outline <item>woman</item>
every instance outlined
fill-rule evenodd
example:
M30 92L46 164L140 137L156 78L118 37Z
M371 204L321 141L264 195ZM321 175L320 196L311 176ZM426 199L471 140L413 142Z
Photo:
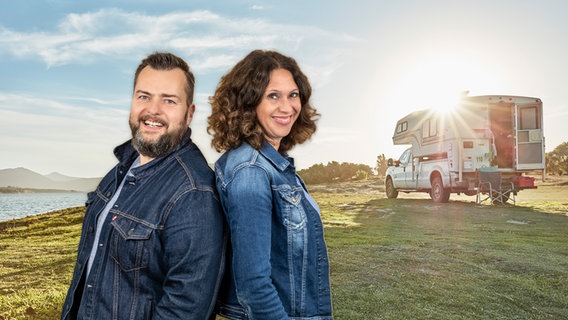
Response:
M319 115L310 103L311 86L294 59L273 51L254 50L222 77L214 95L210 99L212 113L208 120L208 132L213 136L212 145L218 152L225 152L215 164L217 186L231 233L231 246L225 279L219 298L219 314L230 319L332 319L328 258L318 206L309 195L304 184L296 174L293 159L286 154L293 146L309 139L316 130L315 120Z

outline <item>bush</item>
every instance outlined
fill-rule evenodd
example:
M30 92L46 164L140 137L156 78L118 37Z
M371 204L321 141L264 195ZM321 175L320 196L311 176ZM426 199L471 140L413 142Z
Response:
M318 164L314 165L309 168L298 171L298 173L307 184L315 184L335 182L342 182L355 179L360 180L366 179L373 174L371 167L367 165L361 164L345 163L347 162L340 163L333 161L326 164L328 165Z

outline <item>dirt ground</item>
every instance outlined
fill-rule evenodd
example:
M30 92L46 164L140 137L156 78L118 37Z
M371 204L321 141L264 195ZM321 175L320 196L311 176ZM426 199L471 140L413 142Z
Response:
M563 203L568 207L568 176L547 176L543 181L541 176L535 176L536 189L529 189L521 190L517 195L517 203L521 204L524 202L545 202L550 201ZM377 177L372 179L331 184L314 185L308 186L311 192L334 193L351 193L376 194L382 197L386 197L383 181ZM431 199L427 193L407 193L401 192L398 197L402 199ZM468 201L475 202L475 196L471 196L451 194L450 201Z

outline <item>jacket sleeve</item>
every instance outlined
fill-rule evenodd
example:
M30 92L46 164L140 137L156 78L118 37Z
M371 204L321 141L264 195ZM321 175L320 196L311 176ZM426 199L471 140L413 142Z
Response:
M225 239L223 227L223 216L219 203L211 191L202 191L194 190L178 199L170 212L162 235L166 273L166 277L163 283L163 298L157 302L153 319L193 319L200 320L207 319L213 310L223 269Z
M271 279L271 263L270 265L272 228L272 198L271 185L268 174L260 167L251 166L240 169L235 177L227 186L225 190L225 201L224 206L230 230L233 253L232 267L239 300L244 302L252 319L261 319L265 320L278 319L289 319Z

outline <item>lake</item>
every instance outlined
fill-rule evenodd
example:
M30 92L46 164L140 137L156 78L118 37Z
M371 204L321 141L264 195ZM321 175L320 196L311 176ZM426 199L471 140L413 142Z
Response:
M85 193L22 193L18 194L0 194L0 221L3 221L25 217L63 209L71 207L84 206L87 196Z

